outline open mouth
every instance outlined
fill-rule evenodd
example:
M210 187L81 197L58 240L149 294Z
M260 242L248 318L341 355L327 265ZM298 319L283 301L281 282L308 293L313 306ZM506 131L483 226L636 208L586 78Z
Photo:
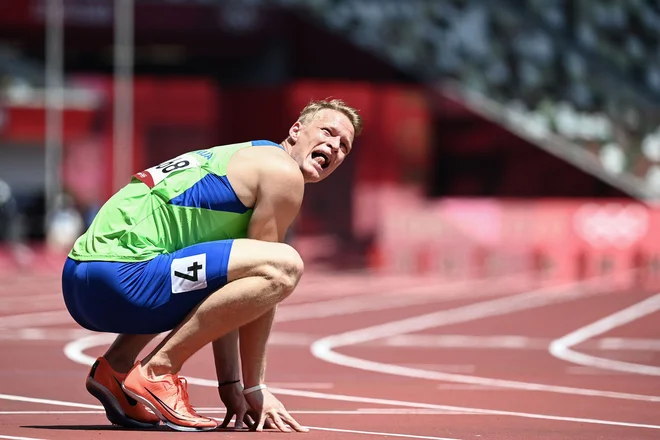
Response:
M313 160L317 162L321 167L322 169L326 169L330 164L330 159L324 153L320 152L312 152L311 156Z

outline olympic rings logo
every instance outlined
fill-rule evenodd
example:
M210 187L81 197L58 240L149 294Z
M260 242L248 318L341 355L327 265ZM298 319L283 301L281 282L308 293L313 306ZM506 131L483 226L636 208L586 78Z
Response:
M576 233L595 248L614 247L621 249L627 248L641 239L647 234L649 226L649 214L644 206L633 204L624 205L613 203L602 205L592 203L584 205L578 209L573 218L573 223Z

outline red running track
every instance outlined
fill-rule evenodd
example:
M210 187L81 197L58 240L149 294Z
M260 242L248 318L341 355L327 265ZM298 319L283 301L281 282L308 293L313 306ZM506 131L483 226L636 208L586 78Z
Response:
M269 350L268 384L300 423L310 427L311 434L277 434L279 438L351 439L362 440L379 437L442 439L660 439L660 354L659 298L652 292L607 290L609 283L538 289L516 279L443 283L434 279L318 274L306 274L298 290L280 308ZM150 432L123 430L110 425L97 403L83 388L89 362L103 351L109 336L81 330L68 316L62 304L58 274L3 275L0 294L0 439L137 439L160 438L164 431L173 439L191 435L159 429ZM201 413L222 419L222 407L213 384L213 367L210 349L206 348L193 357L181 373L189 379L191 400ZM210 434L229 438L274 435L227 430ZM548 349L551 344L559 357L553 356Z

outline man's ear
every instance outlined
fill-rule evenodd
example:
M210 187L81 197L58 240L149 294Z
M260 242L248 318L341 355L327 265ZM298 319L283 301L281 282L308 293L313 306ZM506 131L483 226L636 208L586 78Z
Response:
M300 121L296 121L291 127L289 131L289 135L291 139L292 139L294 143L297 142L299 136L301 131L302 131L302 124Z

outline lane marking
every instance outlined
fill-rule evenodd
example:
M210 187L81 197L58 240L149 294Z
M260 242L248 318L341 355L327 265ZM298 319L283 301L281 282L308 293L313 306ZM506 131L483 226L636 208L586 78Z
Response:
M503 315L566 301L598 293L578 289L579 283L562 286L566 290L559 292L546 288L521 294L475 303L469 305L390 322L347 332L322 338L312 343L311 352L315 357L330 363L363 370L400 376L439 381L464 383L532 391L548 392L574 395L654 402L660 402L660 396L655 396L543 384L448 373L408 367L367 360L339 353L333 350L339 347L351 346L379 339L453 324L469 322L479 319Z
M76 325L75 322L66 310L57 310L55 311L50 311L29 313L4 316L0 316L0 328L13 327L21 327L27 324L33 326L42 325L40 326L50 325L70 323Z
M272 393L277 394L328 400L405 407L438 410L457 413L508 416L514 416L526 418L547 420L564 421L592 424L629 427L656 429L660 429L660 425L655 425L582 418L578 418L527 413L495 410L431 404L396 400L332 394L310 391L271 388ZM0 398L11 398L8 400L16 400L48 404L60 406L69 406L87 408L102 409L102 407L73 402L58 401L45 399L37 399L19 396L0 395ZM204 386L217 387L217 381L189 377L187 382Z
M62 294L50 294L25 295L11 296L0 296L0 310L7 312L16 311L44 309L53 308L53 306L60 306L62 303Z
M383 339L381 343L375 342L369 346L384 346L402 348L454 348L477 349L496 349L547 350L553 340L553 338L533 337L518 335L494 335L482 336L478 335L426 334L404 334ZM591 339L581 342L583 349L610 351L660 351L660 339L642 338L629 338L607 337L609 338Z
M25 396L12 395L4 394L0 394L0 400L19 401L24 402L44 404L50 405L61 406L67 406L83 408L92 409L103 409L102 405L93 405L81 403L47 399L27 397Z
M473 364L444 364L422 363L418 363L410 364L407 363L399 365L412 368L422 368L429 369L435 371L439 371L451 373L473 373L477 370L477 366Z
M511 416L534 419L560 421L615 426L644 428L660 430L660 425L643 424L596 419L558 416L520 412L453 406L421 403L387 399L373 398L343 395L308 391L280 389L270 389L276 394L288 395L292 396L343 401L361 403L386 405L432 409L438 409L448 411L466 412L474 414L504 416ZM207 386L215 381L209 381L203 380ZM189 383L194 383L190 379ZM202 384L197 382L198 385Z
M269 386L294 389L315 389L322 390L333 389L335 385L334 383L326 382L270 382Z
M594 419L576 418L538 414L473 408L454 406L429 404L417 402L408 402L404 401L324 393L316 391L306 391L272 387L271 391L277 394L308 398L393 406L418 408L460 412L475 414L510 416L526 418L605 425L654 429L660 429L660 425L652 425ZM107 343L108 335L101 334L85 338L85 340L72 341L65 351L70 360L90 367L96 359L83 353L81 347L89 348L105 344L104 337ZM217 388L218 381L192 377L187 377L188 383L208 387Z
M4 329L0 334L0 340L5 340L44 341L69 341L73 338L77 338L93 333L85 329L69 329L26 327L22 328L14 328Z
M433 404L417 402L346 395L325 393L314 391L295 390L278 388L269 388L273 393L277 394L317 399L370 404L383 405L452 411L486 415L509 416L536 419L582 423L602 425L656 429L660 429L660 425L642 424L630 422L624 422L596 419L559 416L540 414L487 409ZM201 386L205 386L214 388L217 387L217 381L206 379L187 377L189 383Z
M567 365L564 369L565 374L578 375L603 376L619 376L627 374L627 373L611 370L602 369L593 367L588 367L580 365Z
M510 416L537 419L616 426L632 427L654 429L660 429L660 425L655 425L594 419L557 416L528 413L438 405L383 399L368 398L280 388L271 388L273 392L278 394L319 399L325 399L395 406L404 406L418 408L435 409L491 415ZM71 360L90 366L95 359L84 354L82 349L104 344L97 341L103 341L103 336L113 336L111 335L99 335L95 338L89 337L74 341L67 345L65 352ZM573 297L583 297L591 294L602 293L603 291L587 289L588 282L576 285L582 287L579 291L573 290L562 293L556 292L551 296L548 288L532 292L526 295L544 295L547 299L539 298L532 298L531 305L536 301L538 306L548 302L547 298L556 298L564 295L569 299ZM622 393L611 393L617 398L630 398L634 400L654 400L659 398L652 396L644 396ZM217 381L189 377L188 382L204 386L217 387ZM484 302L491 303L503 300L510 301L512 297L506 297L499 300ZM523 383L527 388L543 385ZM603 392L592 390L585 390L590 392L594 391L603 396ZM530 303L520 309L531 308ZM569 388L571 394L576 390ZM573 283L571 287L577 287ZM525 295L516 295L520 297Z
M96 410L94 411L90 410L84 411L47 411L25 410L17 410L15 411L0 411L0 415L80 415L91 415L96 414L100 415L105 414L105 411Z
M422 409L396 408L362 408L354 410L292 410L287 412L294 414L309 414L332 415L474 415L472 412ZM66 411L46 411L24 410L16 410L14 411L0 411L0 415L54 415L101 414L106 412L98 410L94 411L90 410ZM196 410L201 413L226 413L225 408L212 407L208 408L204 407L196 407Z
M374 435L381 436L389 437L412 438L420 439L439 440L458 440L458 439L442 437L423 436L419 435L404 434L377 432L344 429L332 428L318 427L306 426L311 430L318 430L323 431L338 432L358 434Z
M618 338L610 337L596 340L598 348L602 350L613 350L630 351L634 350L647 351L660 351L660 339L634 338Z
M501 387L497 387L481 385L463 384L458 383L454 384L440 384L436 385L436 389L441 391L448 390L456 390L479 391L491 391L495 390L499 391L503 391Z
M423 284L411 286L409 280L406 287L379 284L381 292L376 295L363 295L308 302L300 304L281 305L276 316L276 322L289 322L359 313L367 311L387 310L430 303L439 303L459 298L470 298L501 295L513 289L522 289L530 285L522 276L506 276L487 279L456 282L439 286L435 284ZM20 338L20 328L27 324L32 327L62 324L71 324L76 325L75 330L81 330L75 323L66 310L56 310L0 316L0 328L19 328ZM325 283L319 289L335 290L337 285ZM295 340L296 343L312 343L300 337ZM29 336L30 330L26 339L40 339L41 336ZM32 335L44 335L36 328ZM497 284L498 289L482 289Z
M548 338L536 338L524 336L512 335L492 335L486 336L456 335L404 334L387 338L382 341L384 345L392 347L415 348L420 347L424 348L428 347L437 348L504 349L546 349L552 340Z
M363 408L355 410L292 410L287 412L294 414L306 414L311 415L315 414L322 415L476 415L470 412L465 412L441 410L397 408ZM13 411L0 411L0 415L100 415L104 415L104 411L81 410L77 411L46 411L24 410L17 410ZM226 414L225 408L214 408L196 407L196 412L207 414Z
M575 351L570 348L591 338L660 310L660 294L657 294L638 303L614 313L588 325L578 329L552 342L548 348L551 355L562 360L576 364L609 370L646 375L660 376L660 367L614 360L590 355Z
M17 440L44 440L42 439L35 438L29 437L20 437L4 435L0 435L0 439Z
M362 295L358 297L352 297L310 302L300 304L282 305L278 310L275 318L276 322L288 322L330 317L372 311L386 310L433 303L439 303L456 299L470 298L501 295L514 289L521 289L529 286L529 283L521 281L521 277L499 277L489 279L453 282L449 284L437 285L437 284L392 288L381 286L381 292L376 295ZM496 289L491 289L494 284L498 285Z

